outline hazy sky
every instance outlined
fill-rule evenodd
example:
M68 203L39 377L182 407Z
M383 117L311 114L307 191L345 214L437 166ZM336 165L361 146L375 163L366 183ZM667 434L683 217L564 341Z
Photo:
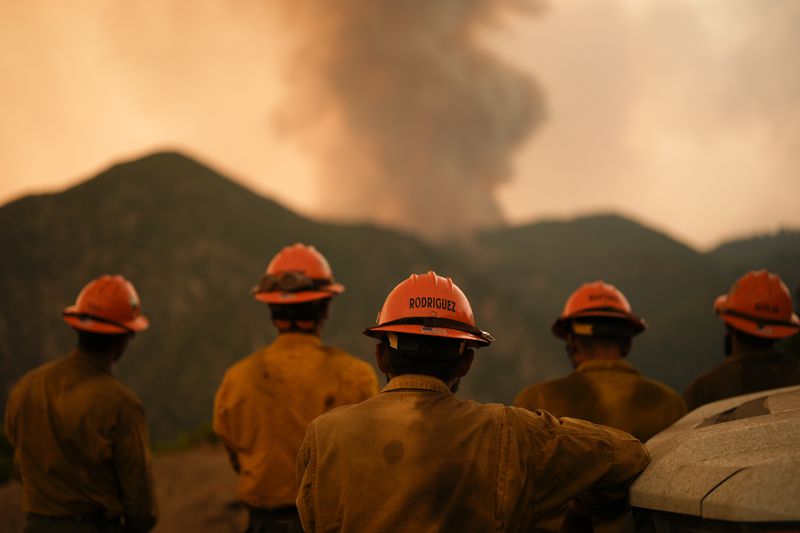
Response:
M698 247L708 247L726 238L783 227L800 227L800 17L800 2L793 0L561 0L537 15L514 9L492 18L480 41L497 57L528 76L544 96L545 118L513 155L510 177L489 189L508 221L517 222L612 209L630 215ZM331 176L322 171L322 151L335 145L311 142L285 120L287 110L313 121L316 108L304 109L292 74L306 35L276 14L278 1L222 2L215 0L166 0L159 2L0 0L0 203L33 191L57 190L91 175L110 163L167 147L183 150L253 188L307 214L346 215L330 207ZM347 177L338 176L336 186L347 187Z

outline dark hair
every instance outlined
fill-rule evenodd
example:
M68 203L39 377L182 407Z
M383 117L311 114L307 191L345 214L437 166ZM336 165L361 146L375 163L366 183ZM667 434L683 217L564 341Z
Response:
M591 318L582 318L577 320L580 322L591 324L592 328L592 335L576 335L576 341L588 348L595 347L617 347L624 358L630 349L630 344L635 332L634 327L627 321L614 318L600 317L595 317Z
M309 321L317 323L327 318L330 301L330 297L325 299L293 304L269 304L273 320L281 320L293 322L300 321Z
M778 339L760 337L748 334L732 327L728 327L731 335L736 337L738 342L752 348L759 349L769 348L776 344Z
M578 344L583 347L584 350L591 350L594 348L616 348L622 357L627 357L631 344L630 337L624 338L591 337L587 336L576 336Z
M610 340L626 340L631 338L635 335L636 330L632 324L626 320L608 317L582 317L582 318L573 319L577 322L590 324L592 328L592 333L591 338Z
M461 341L452 339L446 339L416 335L406 335L398 334L398 348L392 348L385 336L382 340L381 347L388 355L389 373L395 376L407 374L419 374L431 376L447 382L456 377L461 361Z
M76 330L77 334L77 346L81 351L93 353L103 353L112 351L118 347L120 343L127 341L132 334L125 333L123 334L108 334L98 333L81 330Z

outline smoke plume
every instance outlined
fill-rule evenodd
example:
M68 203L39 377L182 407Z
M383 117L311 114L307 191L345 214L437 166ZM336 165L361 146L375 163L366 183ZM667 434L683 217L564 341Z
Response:
M480 34L508 10L522 9L528 12L539 10L539 3L504 0L353 0L300 2L286 1L283 12L297 39L297 53L288 63L289 98L276 119L283 132L297 139L314 157L320 178L320 214L351 220L370 220L410 230L431 238L466 235L472 230L502 223L502 215L493 194L498 184L510 178L510 156L542 120L545 110L540 90L532 79L506 64L480 46Z

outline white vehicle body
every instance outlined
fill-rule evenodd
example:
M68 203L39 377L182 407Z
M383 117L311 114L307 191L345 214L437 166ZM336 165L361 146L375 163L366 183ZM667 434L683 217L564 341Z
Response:
M800 531L800 385L749 394L715 402L698 408L646 443L653 460L632 487L630 497L638 530L659 532L690 531Z

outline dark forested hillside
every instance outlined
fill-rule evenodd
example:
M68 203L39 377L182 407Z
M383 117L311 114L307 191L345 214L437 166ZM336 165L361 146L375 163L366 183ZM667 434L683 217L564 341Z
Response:
M601 278L618 285L651 326L636 343L631 363L681 390L695 374L715 363L721 355L721 327L711 311L712 301L744 270L767 265L796 283L800 267L800 233L787 233L729 244L703 255L657 232L626 219L611 215L493 230L456 245L436 247L413 236L368 225L340 225L311 221L247 190L180 154L163 153L113 167L95 178L59 194L27 197L0 208L0 396L3 403L11 383L27 369L64 353L73 344L73 332L60 320L60 313L88 280L102 273L121 273L135 282L153 327L136 338L117 372L144 399L155 438L162 441L208 420L215 389L225 369L234 361L273 338L267 307L250 298L250 291L273 254L283 246L298 241L314 244L326 255L347 292L335 301L324 339L371 361L373 343L359 332L373 320L388 290L411 273L431 269L454 278L470 297L480 325L499 339L492 347L479 351L474 370L462 385L462 395L486 401L510 401L524 385L568 371L562 348L548 333L569 292L582 282Z
M507 295L491 290L479 276L411 236L369 226L345 226L309 221L177 154L165 153L111 168L94 179L59 194L24 198L0 208L0 247L5 251L0 268L0 393L4 403L10 383L29 368L62 354L73 345L73 332L60 320L60 313L87 281L104 272L120 273L134 281L153 327L137 337L119 367L119 375L140 394L146 405L155 438L163 439L208 420L214 393L225 369L233 362L274 337L267 308L249 295L272 255L284 245L300 241L314 244L326 255L347 292L335 300L324 338L370 361L374 353L373 343L359 332L372 323L388 290L411 273L433 269L455 278L470 296L483 325L505 341L482 352L475 379L464 385L464 392L487 400L500 390L500 399L510 400L513 394L505 379L515 388L527 380L540 378L549 371L545 362L520 376L517 363L524 354L523 333L526 321Z
M796 293L800 288L800 231L783 230L775 234L758 236L726 243L713 250L709 255L728 275L735 275L737 272L751 268L766 268L779 274L784 280L791 290Z
M504 288L515 291L517 302L535 319L530 326L547 352L561 350L560 342L549 334L549 326L561 310L568 295L582 283L601 279L617 286L626 294L635 312L647 319L648 330L636 339L630 361L642 370L680 389L698 369L713 364L719 355L719 326L710 308L714 297L725 289L728 282L719 278L717 266L708 258L660 233L615 215L598 215L565 222L542 222L531 225L483 233L480 238L480 247L485 251L483 268L496 276Z

